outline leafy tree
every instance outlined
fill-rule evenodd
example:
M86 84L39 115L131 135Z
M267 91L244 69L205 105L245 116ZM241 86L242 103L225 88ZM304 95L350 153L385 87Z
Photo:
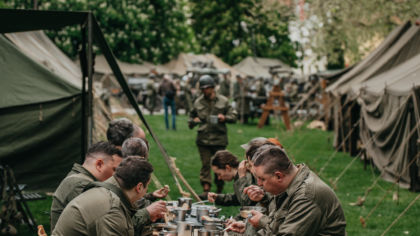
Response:
M254 55L260 57L264 57L277 58L291 65L295 65L295 51L291 42L288 36L288 21L291 15L283 14L291 9L276 5L272 5L269 1L255 0L244 0L240 1L230 0L217 1L211 0L191 0L192 16L191 14L192 25L202 52L210 52L215 54L227 62L233 64L237 63L247 56Z
M315 17L317 23L316 34L314 35L315 43L313 49L320 55L328 56L329 65L338 64L342 64L343 54L350 64L358 61L369 52L374 49L376 45L396 27L408 20L416 20L420 11L420 5L418 0L368 0L354 0L350 1L334 0L307 0L309 5L308 18Z
M170 0L145 0L141 1L133 0L54 0L44 1L38 0L39 9L48 10L79 11L91 10L98 21L110 46L117 57L124 61L135 62L143 60L159 63L164 63L176 56L181 52L188 51L194 51L193 34L191 28L186 24L187 20L184 10L186 4L184 1ZM70 56L75 57L81 40L80 30L78 26L68 27L60 31L48 32L48 34L60 48L64 50ZM14 0L8 5L15 8L24 8L28 9L32 8L32 1L28 0Z

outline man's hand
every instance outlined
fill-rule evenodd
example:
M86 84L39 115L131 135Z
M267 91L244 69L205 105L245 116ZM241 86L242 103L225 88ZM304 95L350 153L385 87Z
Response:
M218 116L219 123L220 121L222 124L225 120L225 116L223 114L219 113Z
M217 195L216 193L210 192L209 192L207 197L209 202L212 203L214 203L216 199Z
M196 123L200 123L201 121L199 117L196 117L192 120Z
M153 203L147 207L146 208L150 216L151 221L154 222L158 219L162 218L167 211L166 204L164 201L158 201Z
M170 191L169 188L168 184L167 186L166 184L164 187L153 192L152 195L157 198L163 198L167 196L169 191Z
M246 162L248 161L244 160L242 161L241 161L238 167L238 172L239 178L245 177L247 171Z
M227 231L231 231L239 233L244 233L246 228L246 226L244 222L240 221L235 221L237 222L233 222L227 229Z
M245 188L244 188L243 192L248 195L248 196L252 201L257 202L261 201L264 197L265 193L260 187L255 185L252 185Z
M252 217L248 219L248 222L253 226L256 228L259 226L259 222L263 215L262 213L254 210L251 211Z

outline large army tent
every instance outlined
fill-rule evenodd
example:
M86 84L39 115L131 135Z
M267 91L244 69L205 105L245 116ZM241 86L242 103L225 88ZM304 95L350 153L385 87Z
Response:
M0 160L2 164L11 165L17 175L17 182L29 184L31 188L53 188L66 173L60 167L69 162L69 157L73 161L82 160L87 146L93 142L93 114L92 110L93 98L93 41L105 57L117 80L130 103L156 143L168 166L175 179L176 174L169 156L165 149L145 119L103 34L95 18L91 12L73 12L0 9L0 34L41 30L55 30L72 25L80 26L82 38L81 67L83 74L82 91L61 79L45 68L31 60L0 35L2 44L0 58L1 73L0 100L0 124L3 129L0 135ZM14 134L15 130L20 132L18 136ZM38 118L38 123L34 122L34 117ZM62 120L69 117L73 115L72 119ZM73 145L67 144L74 141ZM3 132L6 128L9 132ZM69 156L77 153L77 156ZM39 145L32 145L38 142Z
M381 170L385 179L395 181L401 175L400 185L406 187L410 185L412 189L419 190L418 172L417 163L411 164L409 170L406 170L410 161L418 152L416 143L420 132L414 132L419 118L418 95L419 75L417 69L419 64L420 44L420 27L407 22L391 32L381 45L362 61L326 89L336 98L334 113L335 135L335 144L337 148L344 139L345 144L341 146L343 150L348 151L353 155L358 152L357 140L361 140L368 156L372 158L377 167Z
M375 164L381 171L384 178L390 181L394 181L401 175L400 184L405 187L411 186L413 190L419 190L420 184L418 181L419 175L418 164L419 162L408 165L417 155L417 140L420 135L420 126L419 128L420 116L419 89L420 83L420 53L418 55L390 70L371 78L365 83L358 85L354 85L354 90L358 89L360 93L358 100L361 109L360 114L362 118L360 125L360 137L362 141L366 146L367 153L373 160Z
M117 60L118 64L122 71L125 75L146 75L150 73L150 71L154 69L156 67L152 64L147 62L143 62L142 64L133 64L124 62ZM96 73L99 73L104 75L108 75L113 73L107 62L105 57L103 55L99 55L95 57L95 63L94 68Z
M269 72L270 68L273 67L278 67L288 69L290 69L290 67L281 61L277 59L266 58L254 57L249 56L247 57L237 64L233 66L234 68L243 73L246 75L251 76L256 78L260 77L267 78L271 78L271 74Z
M212 54L200 54L184 53L180 53L177 58L174 59L163 65L157 67L157 71L160 73L168 73L175 74L181 76L186 74L188 70L194 67L196 63L203 63L208 65L212 65L215 69L222 70L228 70L232 73L232 77L242 73L230 66L224 62L219 58Z
M70 163L81 160L82 134L81 128L82 124L82 96L81 89L63 77L51 72L44 66L31 59L4 37L0 35L0 69L1 73L0 86L0 131L0 157L1 163L11 166L19 182L27 184L31 188L42 188L55 186L58 178L62 178L68 169Z

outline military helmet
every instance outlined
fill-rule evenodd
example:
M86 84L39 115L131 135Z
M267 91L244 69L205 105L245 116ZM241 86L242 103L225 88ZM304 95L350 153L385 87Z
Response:
M207 75L204 75L200 77L199 81L199 85L200 89L204 89L210 87L215 87L215 82L213 78L211 76Z

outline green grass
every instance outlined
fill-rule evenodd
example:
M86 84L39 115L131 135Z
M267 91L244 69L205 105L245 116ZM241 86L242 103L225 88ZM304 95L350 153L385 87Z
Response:
M393 185L381 179L369 194L363 206L351 206L350 203L356 202L358 196L363 196L365 191L379 174L378 172L369 168L364 170L362 162L357 159L338 183L335 191L343 206L347 222L347 229L348 235L380 235L417 195L404 189L399 189L399 202L392 201L392 194L387 194L384 200L367 220L366 228L362 227L359 220L360 216L366 217L369 212L383 197L386 190ZM256 124L248 125L233 124L228 126L229 132L229 144L227 149L243 159L244 152L239 145L245 143L254 137L262 136L267 137L277 137L285 147L288 153L296 159L296 163L304 163L317 173L334 151L332 145L333 133L301 128L291 132L285 131L284 126L278 121L272 119L272 124L261 129L256 129ZM199 180L199 170L201 166L199 155L195 143L196 129L189 130L187 126L187 117L182 115L177 117L177 131L166 131L163 116L146 116L146 118L169 154L169 155L177 158L176 162L178 167L192 186L200 194L202 189ZM171 189L170 195L172 199L176 199L180 194L156 145L148 135L151 146L150 159L155 169L155 174L162 183L170 185ZM420 209L420 202L416 202L386 235L417 235L420 231L420 226L417 222L418 213ZM352 159L349 155L342 153L337 153L323 173L321 177L328 184L337 176ZM49 230L48 212L51 202L51 197L46 200L31 202L29 204L38 224L42 224ZM238 207L223 208L222 214L227 216L237 214ZM224 192L232 192L232 184L227 182ZM32 235L23 233L27 229L23 228L21 235ZM150 190L155 189L152 183ZM392 191L398 191L395 186Z

